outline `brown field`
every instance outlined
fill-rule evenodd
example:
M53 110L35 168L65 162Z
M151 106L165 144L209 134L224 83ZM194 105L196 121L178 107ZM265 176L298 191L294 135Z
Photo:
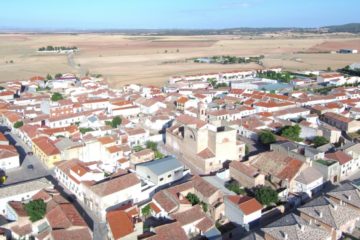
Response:
M257 64L235 65L197 64L185 60L196 57L219 55L231 55L244 56L265 55L264 67L281 66L289 70L324 69L328 67L339 68L360 60L360 54L349 55L310 53L296 53L301 52L335 50L342 48L356 48L360 50L360 36L349 35L335 36L322 35L308 36L282 36L276 35L257 37L235 36L162 36L151 37L147 36L128 36L104 34L82 34L76 35L46 34L0 34L0 81L5 81L29 78L34 75L42 75L69 72L83 75L87 72L103 74L114 87L133 82L137 83L161 85L171 76L196 73L256 68L261 68ZM73 61L64 55L43 55L36 53L37 48L48 45L59 46L76 46L80 48L80 52L73 57ZM6 62L11 60L15 62L11 64Z

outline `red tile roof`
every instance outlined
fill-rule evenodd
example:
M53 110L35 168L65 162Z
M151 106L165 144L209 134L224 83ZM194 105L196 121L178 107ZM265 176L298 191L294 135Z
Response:
M35 145L39 148L40 148L42 152L43 152L48 156L57 155L55 154L60 154L60 152L58 148L57 148L52 140L47 137L39 137L32 140L34 145Z
M125 211L121 210L116 210L107 213L106 216L107 221L111 231L114 239L120 239L134 232L134 227L132 219Z
M247 196L243 196L233 195L231 196L226 196L230 201L239 207L244 214L245 215L249 215L260 210L262 210L262 205L254 198Z
M52 229L64 229L76 226L87 226L84 220L72 204L68 203L66 204L61 204L56 207L50 211L46 214L46 218L50 225Z
M325 154L325 157L329 159L338 161L340 164L341 165L342 165L352 160L352 157L344 152L342 151L337 151L333 153L329 153Z

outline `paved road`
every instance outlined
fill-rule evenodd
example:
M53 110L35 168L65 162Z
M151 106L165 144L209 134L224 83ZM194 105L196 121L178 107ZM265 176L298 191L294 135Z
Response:
M8 185L33 179L41 178L42 177L51 175L51 171L47 169L37 157L33 155L34 156L27 155L27 151L28 152L32 150L20 139L12 133L8 132L4 134L9 140L10 144L14 145L20 155L20 161L21 165L20 168L9 170L5 172L8 178L4 185ZM33 165L34 169L28 169L28 165ZM0 131L4 132L4 128L0 128Z
M72 202L79 212L83 217L89 226L93 231L93 239L98 240L103 240L107 238L107 230L105 222L101 222L97 216L96 216L88 209L78 201L74 200L70 197L72 194L59 185L55 177L53 170L46 168L43 164L35 155L31 156L26 153L32 150L18 137L14 134L10 132L6 132L5 135L8 139L10 143L15 146L19 153L20 157L21 167L17 169L5 171L8 178L4 186L33 179L41 178L46 176L55 186L63 195L65 197L72 201ZM34 170L31 170L26 167L30 164L34 166ZM0 131L4 133L6 129L5 127L0 127Z

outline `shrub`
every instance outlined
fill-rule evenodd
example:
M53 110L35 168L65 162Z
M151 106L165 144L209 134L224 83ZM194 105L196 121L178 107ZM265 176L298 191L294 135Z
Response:
M192 193L188 193L186 197L187 199L193 206L199 203L200 203L200 201L198 197L194 194Z
M23 126L25 124L21 121L17 121L19 122L14 123L14 128L19 128Z
M62 94L56 92L54 93L53 94L51 98L51 100L55 102L60 100L64 99L62 95Z
M31 201L24 206L26 212L32 222L35 222L41 219L45 216L46 212L46 203L41 199L39 200L35 200Z
M278 201L278 193L270 187L262 186L255 189L255 198L263 205L268 205L272 203L277 203Z
M276 137L275 136L272 132L268 130L266 130L262 131L259 135L259 138L262 144L267 145L274 143L276 141Z

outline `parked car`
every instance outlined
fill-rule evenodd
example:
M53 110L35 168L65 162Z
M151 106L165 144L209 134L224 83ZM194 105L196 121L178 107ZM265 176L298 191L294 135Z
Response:
M34 154L32 153L34 152L31 151L27 152L27 154L28 155L32 156Z
M34 170L34 166L31 164L26 167L30 170Z

